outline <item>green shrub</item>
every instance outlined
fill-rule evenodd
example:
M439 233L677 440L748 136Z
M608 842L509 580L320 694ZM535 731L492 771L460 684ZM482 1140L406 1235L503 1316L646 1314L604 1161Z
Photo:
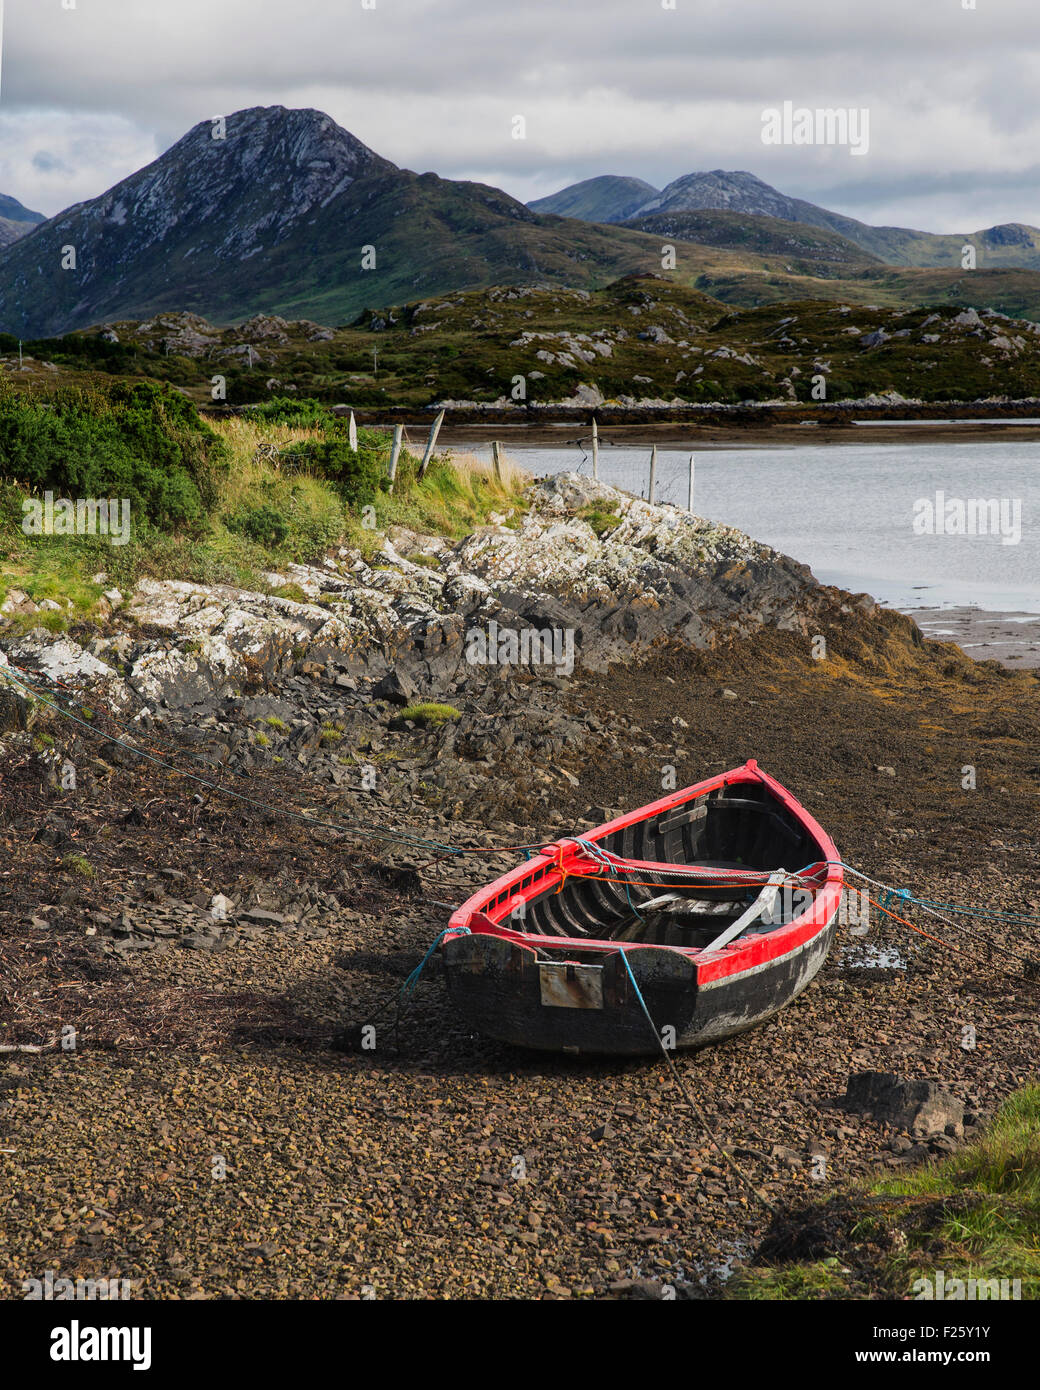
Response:
M346 505L356 510L373 503L377 495L385 492L388 486L386 437L383 433L367 429L359 431L358 450L352 450L344 433L333 428L324 440L305 441L291 451L314 472L334 484Z
M266 504L243 508L223 518L228 529L244 535L249 539L266 546L277 547L287 539L290 533L290 526L284 517L274 508Z
M328 406L312 397L296 398L281 396L249 407L241 412L243 418L262 424L274 424L304 428L325 426L333 419Z
M216 499L216 472L225 462L225 448L215 433L201 420L193 404L176 391L150 383L117 383L104 390L61 388L48 398L17 392L0 382L0 479L19 483L37 495L49 490L62 497L128 499L135 517L166 529L199 527Z

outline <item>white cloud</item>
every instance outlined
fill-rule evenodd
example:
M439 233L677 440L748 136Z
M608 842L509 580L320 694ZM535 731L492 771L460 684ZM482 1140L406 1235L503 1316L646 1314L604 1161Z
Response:
M154 159L159 152L154 135L122 115L80 114L44 110L0 114L0 191L15 197L32 210L51 215L76 202L91 198Z
M1040 32L1033 0L980 0L976 11L964 11L957 0L881 0L855 6L810 0L679 0L673 12L653 0L377 0L369 11L353 0L79 0L72 11L51 0L8 0L0 131L0 189L45 212L101 192L206 117L254 105L314 106L326 111L377 151L405 167L497 183L525 200L602 172L635 174L659 185L697 168L746 168L786 191L864 218L942 230L965 230L1003 220L1040 221L1040 197L1033 167L1040 136ZM790 99L797 104L870 108L872 150L862 161L834 150L767 148L760 141L761 108ZM528 139L510 139L512 115L527 116Z

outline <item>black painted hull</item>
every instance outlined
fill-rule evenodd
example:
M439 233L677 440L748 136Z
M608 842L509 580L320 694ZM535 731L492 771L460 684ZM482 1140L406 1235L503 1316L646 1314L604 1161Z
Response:
M653 1023L653 1031L632 987L619 952L608 956L603 963L602 1008L546 1007L542 1002L538 961L532 950L489 934L458 937L445 944L445 964L449 993L458 1010L480 1034L532 1050L633 1057L661 1055L661 1040L676 1050L690 1050L717 1043L762 1024L786 1006L809 985L826 960L836 928L836 918L820 934L789 955L741 974L698 986L695 962L677 951L649 948L628 951L628 959Z

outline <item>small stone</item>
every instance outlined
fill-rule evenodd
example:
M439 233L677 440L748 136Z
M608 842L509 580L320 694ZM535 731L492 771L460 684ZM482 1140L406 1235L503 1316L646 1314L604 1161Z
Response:
M285 917L276 913L256 908L250 908L239 914L241 921L255 926L284 926L286 921Z
M780 1145L774 1145L771 1151L771 1158L782 1166L793 1171L801 1168L805 1165L802 1155L794 1149Z
M224 894L218 893L212 897L209 906L210 914L214 921L225 921L232 906L231 902Z

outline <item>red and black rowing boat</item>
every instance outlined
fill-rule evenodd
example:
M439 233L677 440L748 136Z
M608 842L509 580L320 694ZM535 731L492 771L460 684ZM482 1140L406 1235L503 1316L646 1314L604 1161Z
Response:
M809 985L826 958L836 929L843 879L839 856L829 836L788 791L751 762L624 815L580 837L559 839L470 898L451 918L443 949L449 991L459 1009L481 1033L513 1044L543 1050L630 1055L699 1047L750 1029L775 1014Z

